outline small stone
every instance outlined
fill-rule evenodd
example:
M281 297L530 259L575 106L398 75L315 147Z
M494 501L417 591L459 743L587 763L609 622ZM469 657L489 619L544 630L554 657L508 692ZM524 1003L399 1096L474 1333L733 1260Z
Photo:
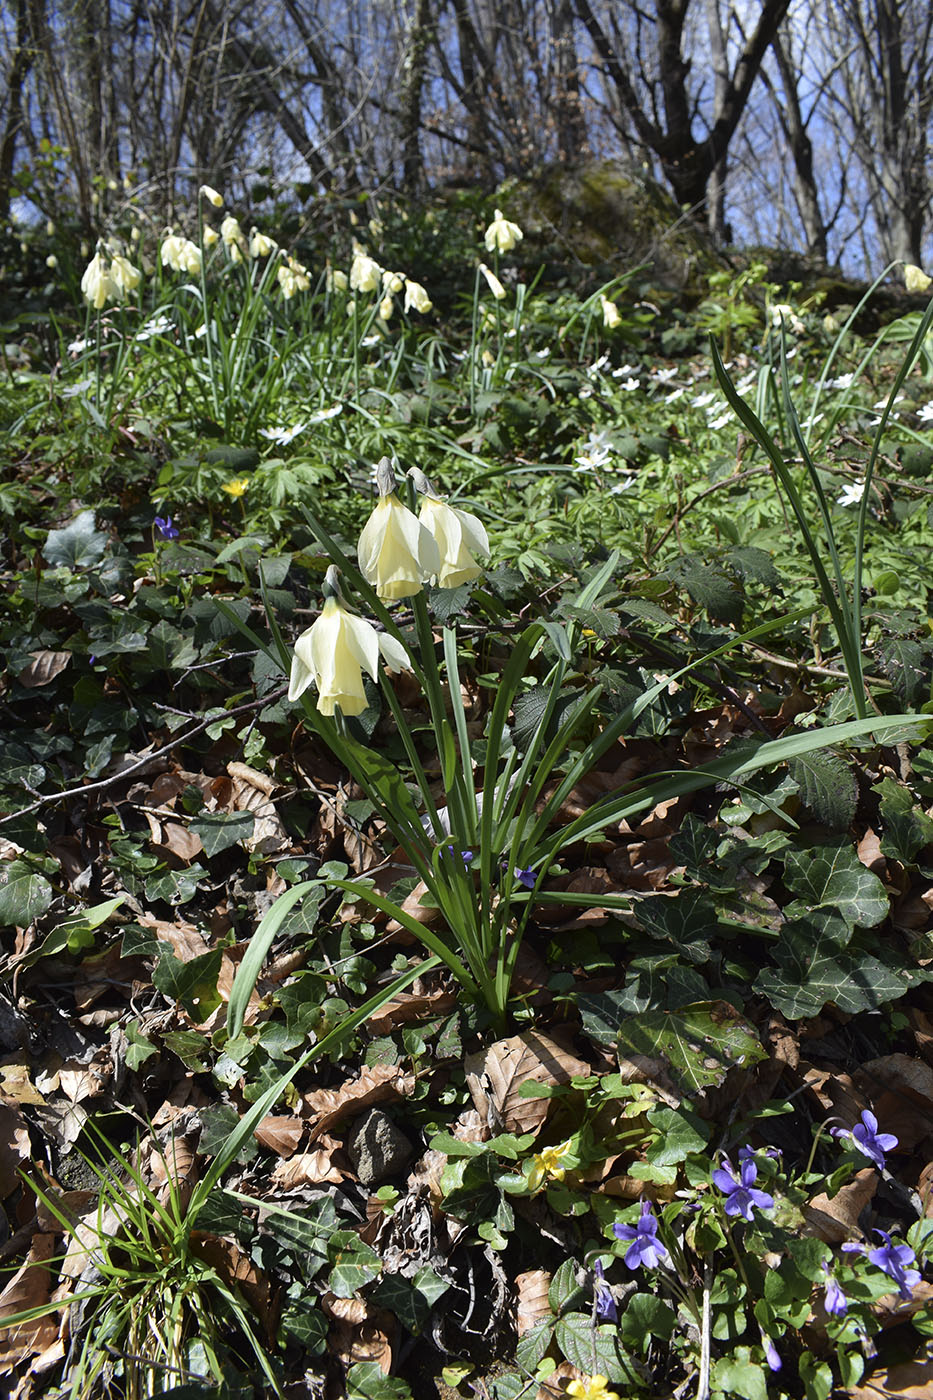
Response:
M348 1154L361 1183L366 1186L377 1185L401 1173L414 1157L414 1148L406 1136L385 1112L376 1107L356 1120L348 1135L347 1142Z

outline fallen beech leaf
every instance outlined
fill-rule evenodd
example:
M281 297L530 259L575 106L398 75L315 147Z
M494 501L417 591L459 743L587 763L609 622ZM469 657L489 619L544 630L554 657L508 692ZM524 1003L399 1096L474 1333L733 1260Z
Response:
M187 962L194 958L210 951L209 945L195 926L181 919L171 922L159 919L144 911L138 918L137 922L154 933L158 941L168 943L176 957L183 962Z
M802 1233L819 1238L830 1244L838 1244L859 1236L858 1217L866 1204L873 1198L878 1182L878 1176L874 1168L866 1167L857 1172L854 1178L848 1183L831 1199L824 1194L816 1195L803 1210L807 1223Z
M305 1130L305 1123L296 1117L288 1115L268 1115L260 1121L253 1133L261 1145L273 1151L282 1158L291 1157L295 1152Z
M410 1094L414 1087L414 1076L399 1066L377 1065L363 1069L355 1080L346 1082L339 1090L321 1089L304 1094L302 1101L315 1137L327 1131L342 1119L359 1114L363 1109Z
M467 1083L478 1111L487 1122L499 1125L495 1130L520 1133L536 1132L547 1118L549 1099L521 1097L520 1090L525 1081L554 1086L568 1083L574 1077L583 1077L589 1073L589 1066L552 1039L536 1032L524 1033L496 1042L485 1051L466 1057L465 1064Z
M514 1281L516 1296L514 1319L516 1334L521 1337L543 1318L551 1316L551 1310L548 1298L548 1292L551 1280L551 1274L544 1270L534 1270L517 1275Z
M32 1153L28 1125L22 1116L12 1104L2 1103L0 1107L0 1200L4 1200L20 1185L19 1168L30 1160Z
M184 865L190 864L204 849L200 837L188 828L176 822L165 821L162 826L161 839L153 838L154 845L160 854L165 854Z
M388 1034L395 1026L419 1020L426 1016L444 1015L453 1010L457 1004L457 997L439 985L433 992L416 994L404 992L400 993L369 1017L367 1023L376 1034Z
M252 1313L260 1319L267 1339L271 1340L275 1332L275 1318L272 1306L269 1281L253 1264L236 1241L209 1233L191 1231L190 1242L192 1251L214 1269L224 1284L242 1293L251 1307Z
M341 1183L346 1174L334 1166L332 1158L336 1145L331 1150L320 1148L310 1152L298 1154L278 1163L272 1172L271 1181L274 1186L284 1191L291 1190L301 1186L319 1184L326 1182Z
M44 1266L56 1252L57 1235L51 1233L34 1235L26 1259L0 1293L0 1321L26 1309L40 1306L50 1301L50 1292L54 1271ZM43 1352L53 1344L58 1334L59 1324L57 1313L37 1318L12 1328L0 1326L0 1371L6 1372L18 1360Z
M30 653L32 660L17 676L19 683L26 688L38 688L50 684L68 665L72 658L72 653L68 651L43 650Z

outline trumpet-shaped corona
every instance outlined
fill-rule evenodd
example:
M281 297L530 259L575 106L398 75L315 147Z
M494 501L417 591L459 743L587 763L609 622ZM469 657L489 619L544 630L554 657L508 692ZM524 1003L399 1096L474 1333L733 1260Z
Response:
M622 319L616 303L605 296L601 294L600 299L604 327L607 329L613 329L622 324Z
M474 552L488 556L490 552L487 533L481 521L470 513L456 509L432 494L427 494L421 504L419 518L435 540L440 554L441 563L437 578L438 585L443 588L452 588L471 582L484 572L474 557Z
M121 295L124 296L138 287L142 280L142 273L124 256L116 254L111 261L110 274Z
M338 707L347 716L360 715L368 706L362 675L364 671L376 680L380 654L392 670L401 670L409 665L409 659L402 645L386 634L378 634L371 624L349 612L335 595L325 600L321 616L296 640L291 670L288 698L295 701L313 681L318 691L317 708L324 715L332 716Z
M506 219L500 210L496 208L494 219L486 230L484 240L486 249L490 252L497 251L501 254L511 251L523 237L523 233L517 224Z
M395 492L395 479L388 459L384 457L377 468L377 478L381 496L361 534L358 545L358 560L361 573L374 588L380 598L388 600L408 597L420 592L424 581L439 574L441 566L440 552L433 536L414 514L403 505Z
M379 291L382 277L382 270L378 263L357 246L351 264L349 278L349 283L351 290L370 293Z
M205 184L200 187L199 195L204 198L214 207L220 209L223 204L223 198L219 192Z

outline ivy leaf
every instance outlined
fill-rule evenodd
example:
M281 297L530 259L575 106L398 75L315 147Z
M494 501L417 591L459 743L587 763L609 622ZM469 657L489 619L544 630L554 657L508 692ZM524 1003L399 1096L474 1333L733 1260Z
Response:
M220 1004L221 999L217 992L217 981L222 959L222 949L216 948L184 962L177 958L168 944L159 944L162 950L158 964L153 973L153 984L164 995L181 1005L193 1021L201 1023L206 1020Z
M47 910L52 903L53 893L50 883L41 875L36 872L24 861L15 859L0 870L0 926L13 926L26 927Z
M785 859L785 882L790 890L801 898L786 907L785 913L789 919L804 918L818 909L836 910L851 927L871 928L881 923L888 914L889 904L887 892L880 879L863 865L852 847L841 844L837 846L828 845L807 850L791 849Z
M817 923L804 919L785 925L781 935L781 942L774 954L777 967L764 969L755 980L754 989L766 997L776 1009L789 1018L800 1019L818 1015L829 1002L848 1014L876 1008L903 995L909 986L908 978L869 953L847 949L853 932L843 919L831 916Z
M406 1382L399 1377L387 1376L376 1362L359 1362L349 1368L346 1378L346 1392L347 1400L411 1400L411 1391Z
M926 679L923 667L923 650L917 642L899 638L891 638L880 648L881 669L891 683L897 698L905 709L913 708L923 691Z
M842 757L829 750L818 750L793 758L788 765L791 776L799 787L801 800L818 820L831 831L847 831L854 819L858 800L858 790L856 778Z
M235 844L252 837L255 821L253 812L207 812L192 820L188 829L200 838L205 852L209 858Z
M926 814L906 788L891 778L886 778L872 789L880 795L880 810L884 825L884 833L881 840L881 849L884 854L893 857L905 865L912 866L919 851L933 843L933 818Z
M750 1025L726 1002L713 1001L682 1008L674 1012L649 1012L626 1021L619 1030L617 1043L620 1056L641 1055L668 1062L673 1080L683 1092L690 1093L723 1083L729 1070L736 1066L746 1067L764 1058L765 1052Z
M49 531L42 553L47 562L54 567L67 567L73 570L90 567L99 562L105 552L108 542L108 533L95 529L95 513L92 509L81 512L63 529Z
M717 928L716 910L702 890L683 889L675 899L662 896L650 896L638 902L634 911L638 923L650 936L670 942L690 961L699 964L707 963L711 954L709 934Z
M429 1267L424 1265L410 1280L399 1274L386 1274L371 1294L372 1298L395 1314L401 1324L413 1335L420 1334L436 1302L450 1286Z

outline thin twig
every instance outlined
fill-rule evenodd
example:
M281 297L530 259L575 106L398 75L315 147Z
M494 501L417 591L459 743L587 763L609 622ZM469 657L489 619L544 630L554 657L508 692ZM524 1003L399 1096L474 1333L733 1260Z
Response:
M146 755L135 763L106 778L94 783L79 785L54 794L46 795L27 807L0 817L1 825L32 814L45 806L74 797L78 797L105 790L144 768L158 758L165 756L197 735L222 718L233 717L260 709L280 699L287 691L287 687L283 686L260 699L248 702L220 714L214 714L200 722L162 747Z

